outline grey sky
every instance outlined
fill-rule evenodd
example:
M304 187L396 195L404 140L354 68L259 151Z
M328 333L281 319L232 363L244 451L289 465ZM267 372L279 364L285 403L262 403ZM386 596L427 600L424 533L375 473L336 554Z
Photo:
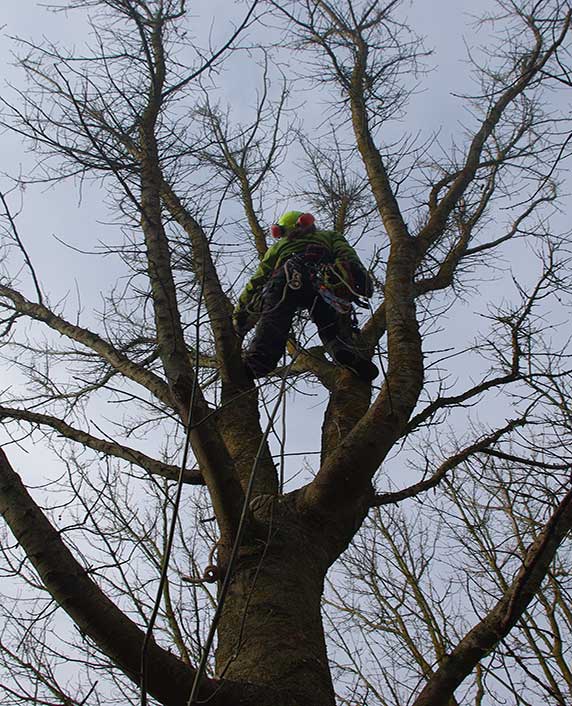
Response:
M82 307L82 321L90 322L90 309L100 307L100 291L106 289L121 272L120 264L111 258L100 261L76 253L57 242L56 237L79 249L92 250L101 239L109 242L121 238L117 226L109 225L110 215L103 201L104 192L95 184L87 182L79 192L78 184L71 181L53 186L30 185L21 195L24 208L18 220L21 233L52 302L67 296L66 311L73 318ZM465 61L465 41L473 47L478 41L468 15L474 11L474 3L467 1L440 0L436 2L414 2L409 9L408 15L415 29L426 36L426 46L436 51L425 62L434 69L427 75L419 77L419 90L411 99L406 120L389 128L397 137L401 132L420 133L420 141L438 132L440 142L447 149L452 135L460 139L463 122L468 118L461 101L451 94L466 90L469 67ZM7 37L16 35L35 42L44 36L65 46L81 46L87 31L83 12L50 13L37 2L9 0L3 4L3 40L0 46L0 58L5 80L19 86L22 79L21 71L11 65L13 51L23 51ZM205 1L190 4L193 17L192 31L206 47L209 35L213 46L218 46L231 30L232 20L243 15L245 7L220 0L215 3ZM254 102L254 83L244 58L220 77L221 88L217 93L221 100L230 102L235 119L245 119ZM291 415L289 426L289 450L297 451L314 448L320 413L312 409L316 400L298 400L301 405L301 414ZM0 137L4 174L13 174L30 170L36 156L25 150L18 136L5 132ZM480 309L479 298L461 303L451 312L450 324L466 343L471 340L476 320L473 314ZM505 279L500 286L493 283L481 285L480 294L486 294L488 289L497 300L505 294L511 296L512 286ZM283 209L282 201L265 203L264 217L269 221ZM319 116L320 107L308 100L302 109ZM287 160L284 171L295 181L296 166ZM524 263L527 257L526 250L513 248L514 255ZM0 178L1 189L6 190L11 182L5 176ZM442 347L437 334L430 342ZM463 359L459 364L459 372L467 367ZM483 10L487 4L479 3L479 10ZM297 203L288 203L285 207L295 207ZM518 270L518 260L512 263ZM10 90L4 93L10 99Z
M65 298L65 314L71 319L101 329L92 312L102 310L101 297L125 271L117 258L98 259L78 253L74 249L93 251L100 241L116 242L122 239L121 229L113 223L104 190L99 183L70 181L54 185L32 185L12 195L12 206L24 208L18 218L19 230L53 306ZM427 75L419 77L419 90L411 99L405 120L389 127L385 138L396 139L403 133L419 134L419 143L438 133L442 147L448 150L452 137L462 146L464 122L474 123L455 94L468 90L467 77L471 71L465 60L465 42L474 48L482 41L467 22L467 15L476 9L470 0L420 0L411 4L408 14L413 27L426 37L426 46L436 50L425 62L434 69ZM439 330L430 331L425 344L427 349L463 348L472 342L477 324L487 326L482 315L487 313L486 301L497 303L514 298L515 286L507 275L508 260L524 285L534 278L539 268L529 249L519 243L506 246L494 263L499 268L477 285L444 316ZM3 0L1 58L3 81L22 88L22 73L11 65L13 51L23 51L8 37L14 35L35 42L44 36L65 46L81 46L88 30L82 12L52 13L31 0ZM314 386L305 390L306 395L289 395L287 418L287 453L318 452L325 396L323 389ZM207 46L209 35L213 46L219 46L232 29L233 20L244 15L245 4L232 5L224 0L189 3L195 20L191 31ZM217 97L231 105L233 119L247 120L254 102L256 85L245 53L227 72L220 74ZM39 433L19 446L10 444L10 456L15 466L32 485L61 473L61 462L45 451ZM0 189L5 192L11 187L10 176L28 172L34 165L36 155L23 145L18 136L6 131L0 134L1 173ZM461 412L454 423L458 431L474 435L466 421L492 426L513 412L505 401L499 398L484 407L484 412ZM488 365L471 353L447 364L450 389L469 386ZM103 400L89 404L85 418L96 420L106 432L113 433L111 421L121 418L121 406ZM285 208L305 207L292 198L284 205L278 189L264 205L263 220L268 223ZM321 105L309 91L300 98L301 109L311 121L320 122ZM133 439L132 444L145 451L155 451L163 445L162 427L147 438ZM0 359L0 391L20 383L20 375ZM293 156L284 163L284 191L296 184L297 163ZM490 240L502 232L506 216L500 210L487 226ZM241 231L234 224L220 234L224 243L238 240ZM394 464L396 483L401 484L406 473L406 456ZM287 464L287 475L298 473L303 456L292 455ZM432 437L449 443L449 430L444 424ZM359 245L361 257L370 257L373 243ZM1 88L8 101L17 100L10 89ZM565 228L563 215L555 220L555 228ZM144 493L143 484L133 483L136 493ZM0 444L7 439L0 427ZM406 217L414 221L417 214L409 212ZM310 453L307 458L311 465L316 457ZM479 11L489 3L479 3ZM292 147L292 156L300 153Z

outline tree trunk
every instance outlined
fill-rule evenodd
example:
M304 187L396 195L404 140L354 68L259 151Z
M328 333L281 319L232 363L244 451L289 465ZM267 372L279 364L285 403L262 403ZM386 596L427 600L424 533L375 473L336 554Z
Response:
M328 662L320 607L325 575L337 551L329 544L330 552L323 547L328 538L323 528L309 525L292 508L291 496L277 499L265 496L255 499L256 527L249 540L242 546L219 625L216 659L217 676L239 681L253 682L279 688L285 697L285 703L302 706L334 706L335 700Z

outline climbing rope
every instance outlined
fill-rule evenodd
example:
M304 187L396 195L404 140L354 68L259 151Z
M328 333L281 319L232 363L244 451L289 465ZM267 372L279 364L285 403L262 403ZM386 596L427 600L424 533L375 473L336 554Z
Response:
M288 397L284 396L281 419L282 433L279 440L280 448L279 484L279 495L283 494L285 478L285 460L286 438L287 431L286 424L286 418L287 410L286 406L287 398Z
M168 567L172 549L182 494L184 476L190 447L190 437L192 429L196 394L198 389L200 329L200 319L205 287L205 269L206 261L203 252L203 264L201 282L197 307L195 346L194 374L188 411L182 460L180 465L171 520L161 568L160 579L153 608L145 634L141 650L140 665L140 678L141 706L147 706L147 683L148 649L152 636L154 626L159 612L163 592L167 577Z
M218 541L212 545L208 558L208 562L203 571L202 577L181 576L182 580L187 583L197 584L210 583L214 583L219 579L220 575L219 567L216 565L214 557L219 543Z
M194 375L185 434L185 439L168 537L162 562L160 580L153 609L142 645L140 668L141 706L147 706L147 667L148 649L155 623L159 612L170 560L182 494L183 482L189 451L195 401L198 385L200 330L200 318L205 285L205 261L203 257L203 271L197 308ZM193 706L206 665L227 595L245 527L258 467L271 430L286 391L288 374L301 351L297 350L283 373L278 396L259 444L248 481L241 513L226 572L220 592L219 599L199 664L196 671L187 706ZM281 299L273 309L281 305L289 288L296 290L302 286L301 272L294 268L290 274L287 261L284 266L286 277L286 281ZM190 582L214 582L219 579L218 568L213 561L216 544L209 556L209 562L201 579L184 578ZM345 280L330 266L332 271L356 297L360 297ZM319 290L310 309L311 315L319 295ZM283 484L283 468L281 474L281 487Z
M197 668L189 697L186 706L192 706L197 703L196 698L201 679L204 673L214 638L222 612L232 577L233 571L241 544L253 491L256 474L270 432L286 391L288 374L299 354L299 349L293 356L287 368L283 373L279 392L274 406L269 416L268 422L261 438L249 477L241 513L226 572L220 592L219 599L203 649L201 659ZM313 311L317 298L316 297L309 311ZM303 328L308 324L307 320Z
M278 302L272 307L264 311L265 316L275 311L284 303L288 289L296 291L302 287L302 276L300 272L294 268L291 274L289 266L291 259L290 257L279 269L284 271L285 275L285 282L281 296ZM262 311L262 299L263 287L261 291L256 293L253 297L251 302L245 305L245 310L252 315L259 316ZM277 268L276 272L280 271Z

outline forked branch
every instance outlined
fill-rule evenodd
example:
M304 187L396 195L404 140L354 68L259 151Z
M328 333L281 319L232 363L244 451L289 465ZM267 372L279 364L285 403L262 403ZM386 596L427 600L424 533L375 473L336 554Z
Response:
M477 665L510 631L521 617L540 587L548 571L558 549L572 528L572 490L569 490L555 509L542 530L527 551L521 567L504 595L473 629L469 631L442 663L413 702L411 706L447 706L455 690Z

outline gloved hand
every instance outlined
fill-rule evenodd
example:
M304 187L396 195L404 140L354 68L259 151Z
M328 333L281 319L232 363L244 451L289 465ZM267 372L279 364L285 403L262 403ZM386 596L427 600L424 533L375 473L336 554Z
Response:
M240 338L244 338L249 329L248 322L248 312L244 310L240 310L234 312L232 320L233 326L235 332Z
M359 263L349 260L338 260L336 263L336 270L342 279L351 298L357 296L369 298L373 295L373 283L369 274Z
M368 271L357 263L352 262L351 264L354 282L354 290L361 296L368 298L372 297L374 290L373 281Z

